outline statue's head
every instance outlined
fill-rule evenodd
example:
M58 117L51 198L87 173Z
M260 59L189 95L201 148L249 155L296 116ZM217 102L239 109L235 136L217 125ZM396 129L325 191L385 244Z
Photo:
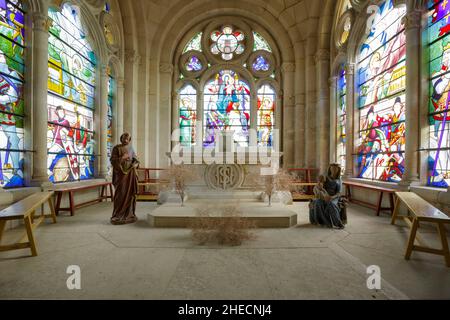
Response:
M122 134L120 138L120 142L124 145L128 145L131 141L131 135L127 132L126 132Z
M341 168L339 164L331 164L328 170L328 177L334 180L339 179L341 176Z

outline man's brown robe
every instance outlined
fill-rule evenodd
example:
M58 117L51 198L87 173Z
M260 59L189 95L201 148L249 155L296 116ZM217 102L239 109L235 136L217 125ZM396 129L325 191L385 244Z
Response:
M115 188L114 203L114 211L111 220L111 224L125 224L137 222L137 218L135 214L136 204L136 195L138 191L138 178L136 170L139 164L133 149L130 145L118 145L113 148L111 159L111 163L113 167L113 184ZM131 160L123 160L123 155L128 153Z

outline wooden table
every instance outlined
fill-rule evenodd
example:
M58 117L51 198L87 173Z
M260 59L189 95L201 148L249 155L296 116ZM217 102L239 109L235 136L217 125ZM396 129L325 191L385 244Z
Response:
M359 204L376 210L377 216L380 216L380 212L388 210L393 214L394 210L394 197L396 190L394 189L378 186L371 185L363 183L348 181L344 181L343 184L346 188L346 195L349 202ZM359 200L353 198L351 190L353 188L358 188L376 192L379 193L378 200L376 205L365 201ZM384 194L388 194L390 203L390 207L382 207L383 197Z
M111 182L100 182L98 183L93 183L88 185L82 186L78 186L59 188L55 190L56 198L56 213L58 216L61 211L69 211L73 217L76 209L93 204L102 202L105 200L111 199L112 202L114 197L113 187ZM79 204L75 204L74 199L74 193L76 192L90 190L100 188L102 189L98 197L92 200L84 202ZM61 203L62 197L64 193L67 193L69 197L69 207L61 208ZM109 196L107 193L107 189L109 189Z

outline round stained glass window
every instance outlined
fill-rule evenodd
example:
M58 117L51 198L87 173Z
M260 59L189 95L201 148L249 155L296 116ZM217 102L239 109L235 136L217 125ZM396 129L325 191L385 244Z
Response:
M270 68L270 64L265 57L261 56L258 56L253 64L253 69L258 72L262 72L260 71L267 72Z
M242 31L236 30L229 26L225 26L221 31L214 31L211 35L211 39L213 43L211 47L211 52L215 55L221 55L222 59L228 61L232 60L235 54L238 55L242 54L245 50L245 46L241 42L245 40L245 36Z
M203 66L201 62L197 56L192 56L186 63L185 67L187 71L192 72L197 72L202 70Z

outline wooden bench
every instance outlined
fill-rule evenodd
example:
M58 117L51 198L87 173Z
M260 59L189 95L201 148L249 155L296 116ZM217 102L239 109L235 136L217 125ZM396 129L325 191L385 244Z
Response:
M56 217L52 199L54 192L39 192L41 193L36 193L16 203L1 211L0 212L0 244L6 225L6 221L23 220L25 225L26 231L25 235L17 242L13 244L5 245L0 246L0 252L29 248L30 248L32 256L37 256L38 254L34 237L33 230L39 226L46 218L51 218L53 223L56 223ZM45 214L43 208L46 201L50 209L50 214ZM42 215L38 218L35 217L35 213L38 208L42 208Z
M311 200L314 198L313 189L316 184L314 175L318 175L319 169L315 168L289 168L288 172L296 175L296 179L294 181L291 185L295 190L291 192L294 201L298 201ZM302 189L303 191L299 190Z
M311 200L315 198L314 194L310 194L309 192L299 192L296 190L297 191L293 191L292 194L293 200ZM317 185L317 183L305 182L294 182L290 185L295 188L302 187L312 188Z
M147 191L147 187L151 187L153 186L158 188L162 186L169 185L170 181L162 179L155 178L151 178L151 172L161 172L166 171L166 169L152 168L138 168L139 183L138 181L139 190L137 196L137 201L154 201L158 200L159 196L159 192L151 192Z
M342 183L346 188L346 196L349 202L362 205L376 210L377 217L383 211L389 211L392 215L394 211L394 197L396 190L394 189L378 186L371 185L357 182L346 181ZM361 200L353 199L351 188L359 188L379 193L378 200L376 205ZM390 207L382 207L383 199L384 194L387 194L389 197Z
M407 223L411 230L405 256L405 260L409 260L413 251L417 251L444 256L447 267L450 267L450 256L445 226L446 224L450 224L450 218L444 213L430 204L415 193L407 192L397 192L396 194L397 198L394 212L392 218L392 225L396 224L397 219L401 218ZM427 246L418 231L421 222L426 222L435 224L438 230L442 246L442 249L435 249ZM412 216L399 216L400 208L402 203L406 205L408 212L412 214ZM416 239L419 245L415 245Z
M112 184L111 182L101 182L99 183L95 183L83 186L69 186L62 188L58 188L55 190L56 198L56 207L55 211L57 216L62 211L69 211L73 217L76 209L93 204L102 202L109 199L112 201L114 196ZM101 188L101 191L99 195L96 199L85 202L79 204L75 204L74 199L74 193L99 188ZM62 196L67 192L69 199L69 207L61 208L61 204ZM109 196L107 193L107 189L109 189Z

